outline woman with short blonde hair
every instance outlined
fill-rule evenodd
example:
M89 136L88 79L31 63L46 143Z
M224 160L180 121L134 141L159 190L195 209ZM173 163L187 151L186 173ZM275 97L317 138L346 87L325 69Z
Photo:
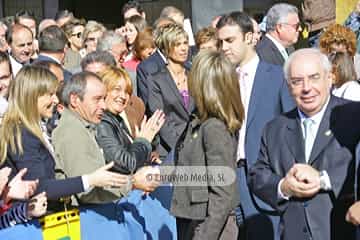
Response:
M170 53L177 44L180 39L184 39L188 40L188 35L184 29L183 28L183 27L177 24L169 24L164 26L159 29L159 35L158 33L155 39L155 44L166 57L168 57Z
M115 163L114 170L127 174L133 173L141 167L151 162L151 156L152 148L151 143L161 127L165 120L163 113L157 110L148 120L144 119L142 123L133 123L134 119L130 119L126 109L130 103L130 99L132 92L131 80L125 70L117 67L108 67L105 71L99 74L106 88L107 93L105 100L106 108L104 114L100 123L97 127L97 132L96 139L98 144L102 148L105 160L109 162L114 161ZM134 109L143 120L144 114L144 108L140 109ZM138 129L134 132L132 127L135 124ZM155 184L151 190L155 189Z
M130 96L131 96L133 92L132 83L130 78L128 74L124 69L112 66L110 66L106 68L106 70L100 73L99 74L106 88L107 92L113 90L117 85L119 81L123 80L125 84L125 92Z
M84 47L80 52L81 56L83 57L89 53L95 51L96 49L97 44L98 40L103 34L106 30L106 29L103 24L100 23L96 21L91 20L89 21L88 21L83 32L83 41Z
M157 109L162 109L167 117L164 125L160 131L160 145L159 149L160 159L165 160L168 154L173 148L180 135L184 130L189 119L190 115L194 108L194 104L188 90L188 70L185 64L188 58L189 48L188 36L183 27L174 23L160 27L155 42L158 47L166 59L167 64L159 71L148 78L148 110L152 113Z

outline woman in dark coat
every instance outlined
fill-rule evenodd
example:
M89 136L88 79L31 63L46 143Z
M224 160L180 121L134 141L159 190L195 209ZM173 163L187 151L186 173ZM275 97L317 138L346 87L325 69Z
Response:
M97 132L96 139L99 145L103 150L106 161L114 161L115 165L113 169L119 172L126 174L134 173L138 169L146 164L151 162L152 142L165 120L164 114L160 111L155 111L154 115L147 120L143 119L141 126L137 126L137 131L133 133L130 126L134 124L126 113L125 109L128 105L132 90L131 80L125 70L114 67L110 67L100 74L108 92L105 100L106 108L104 115L101 122L97 127Z

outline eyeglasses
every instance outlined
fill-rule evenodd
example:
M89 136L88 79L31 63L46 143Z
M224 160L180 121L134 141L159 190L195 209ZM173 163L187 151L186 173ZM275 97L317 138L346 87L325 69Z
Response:
M323 79L320 74L321 73L316 73L311 75L304 78L301 77L297 78L290 78L289 80L290 84L294 87L300 87L304 85L305 79L309 80L308 81L308 83L315 84L317 84L322 79Z
M279 24L281 24L290 26L297 31L301 30L302 29L301 24L299 21L297 24L282 23Z
M75 33L70 36L76 36L77 38L81 38L82 34L82 32L77 32L79 33Z

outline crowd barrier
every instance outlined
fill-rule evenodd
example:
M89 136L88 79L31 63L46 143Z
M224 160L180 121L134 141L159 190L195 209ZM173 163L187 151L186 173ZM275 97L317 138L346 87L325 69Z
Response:
M92 205L87 205L80 208L81 240L96 240L119 239L124 240L128 239L135 240L141 239L148 240L177 240L175 217L171 216L168 210L153 196L149 195L145 195L140 191L134 190L125 198L123 198L116 203ZM4 229L0 231L0 239L12 240L16 240L20 239L25 240L42 240L42 233L40 224L37 220L33 220L25 224L20 224L10 228Z

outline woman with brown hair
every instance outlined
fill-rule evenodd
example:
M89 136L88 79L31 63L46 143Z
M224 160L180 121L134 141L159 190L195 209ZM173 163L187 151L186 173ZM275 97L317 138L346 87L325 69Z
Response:
M136 57L140 61L142 61L149 57L155 51L156 47L153 37L153 32L151 27L145 27L143 31L139 32L134 44L134 53Z
M329 59L332 64L332 70L334 77L332 94L339 97L354 101L360 101L360 84L357 80L357 77L352 57L349 54L341 52L337 52L329 54Z
M138 38L139 33L143 31L146 28L147 24L145 20L141 17L137 15L135 15L126 20L125 26L123 28L119 29L120 33L123 31L123 35L126 39L128 51L128 55L125 58L123 65L126 69L130 69L132 71L136 71L136 66L139 61L136 55L135 54L135 50L134 48L136 39Z
M156 48L151 27L145 27L145 29L137 34L135 41L133 45L133 56L131 60L126 61L122 64L125 69L129 69L132 71L136 71L138 64L142 61L147 58L154 52Z
M197 112L193 114L190 123L175 146L175 161L176 167L175 174L195 174L207 176L208 181L192 181L186 185L179 186L175 185L172 200L171 212L177 219L178 239L237 239L238 229L233 211L240 201L236 181L236 167L237 133L241 126L244 118L244 111L241 101L238 79L235 69L228 59L221 53L213 51L204 50L195 57L188 82L190 94L194 99L197 108ZM189 170L185 170L183 166L187 166ZM218 179L219 175L224 177Z

